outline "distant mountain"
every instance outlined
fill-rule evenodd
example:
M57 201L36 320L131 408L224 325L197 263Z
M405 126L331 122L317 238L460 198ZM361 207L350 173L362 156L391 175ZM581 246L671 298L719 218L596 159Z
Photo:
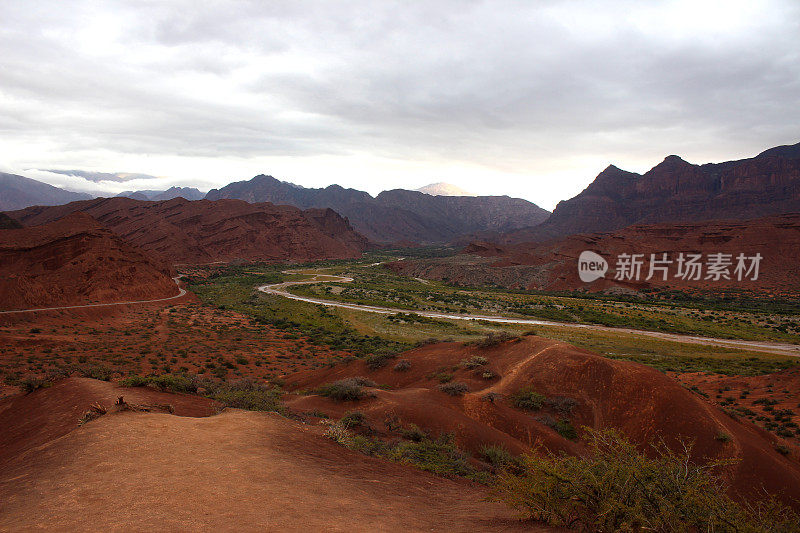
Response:
M302 261L359 257L367 247L367 240L351 228L347 221L330 209L312 209L304 211L292 206L263 203L251 204L238 200L192 201L180 198L156 202L146 202L119 197L91 200L50 207L32 207L8 214L27 227L52 222L75 212L81 212L91 216L126 241L170 262L187 263L204 263L217 261L248 260L295 260Z
M454 185L443 182L437 182L420 188L415 190L423 193L436 196L477 196L474 194L466 191Z
M220 189L212 189L205 197L210 200L233 198L253 202L268 202L292 205L302 208L330 208L347 218L356 230L373 241L386 243L413 242L424 244L438 244L447 243L463 235L486 231L508 231L541 223L550 214L529 201L503 196L464 197L458 196L434 196L417 191L401 190L384 191L374 198L365 192L334 185L322 189L304 188L278 180L270 176L260 175L250 180L232 183Z
M72 192L28 178L14 174L0 173L0 211L14 210L36 205L59 205L75 201L93 198L90 194Z
M181 197L188 200L200 200L204 198L205 194L195 188L183 187L172 187L164 191L156 190L125 191L116 195L119 197L127 197L139 200L150 201L161 201Z
M692 222L710 220L752 219L765 216L789 213L800 213L800 143L793 145L771 148L752 158L713 164L696 165L688 163L676 155L672 155L643 175L624 171L612 165L607 168L583 191L571 199L560 202L548 220L541 225L513 232L499 239L503 242L543 241L574 234L617 230L635 224L647 224L667 222Z

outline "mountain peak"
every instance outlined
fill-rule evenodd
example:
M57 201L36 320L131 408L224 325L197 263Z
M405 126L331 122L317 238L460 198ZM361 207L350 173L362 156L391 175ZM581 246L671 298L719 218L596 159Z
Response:
M477 196L474 194L466 191L455 185L443 182L438 182L416 189L416 191L435 196Z

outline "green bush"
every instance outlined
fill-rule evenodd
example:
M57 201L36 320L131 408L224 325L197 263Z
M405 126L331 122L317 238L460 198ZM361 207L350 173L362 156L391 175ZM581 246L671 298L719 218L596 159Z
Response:
M467 344L483 348L492 347L513 340L519 340L519 337L510 334L505 332L493 332L480 339L479 339L470 342Z
M357 401L362 399L367 396L367 392L364 391L362 387L376 387L375 383L365 378L359 377L353 377L340 380L324 385L318 389L318 393L323 396L328 397L336 401Z
M342 417L340 421L343 426L347 428L366 425L366 418L364 414L359 411L349 411Z
M598 431L589 430L589 454L583 457L538 453L523 456L519 471L503 470L492 487L491 497L514 508L527 518L558 526L602 532L631 531L746 531L750 532L795 531L800 517L771 498L753 505L740 505L726 494L728 487L713 471L729 463L722 461L712 462L702 466L691 462L691 445L685 445L680 453L673 452L662 444L654 446L649 455L642 453L631 442L612 430Z
M196 393L198 388L196 381L191 377L184 375L162 374L164 375L146 377L138 376L133 376L120 380L119 384L122 386L131 387L152 386L160 390L165 391L183 393Z
M408 360L404 359L398 361L394 368L395 372L396 371L402 372L410 370L411 364Z
M474 356L470 358L462 360L459 365L463 368L470 369L474 369L480 366L486 365L489 362L487 358L480 356Z
M525 387L520 389L511 395L511 401L514 406L521 409L539 411L542 407L546 399L545 396L535 391L530 387Z
M516 461L509 451L503 445L485 445L480 448L480 456L496 468L501 468L512 464Z
M459 382L453 382L449 383L445 383L438 386L439 390L451 396L461 396L469 391L469 387L465 383Z

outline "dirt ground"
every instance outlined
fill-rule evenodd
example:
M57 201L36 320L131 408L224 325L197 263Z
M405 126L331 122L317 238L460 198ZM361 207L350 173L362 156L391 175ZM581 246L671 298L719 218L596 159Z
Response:
M533 524L519 522L505 506L485 501L486 488L468 481L444 479L406 466L377 459L345 449L322 435L323 426L308 425L272 414L230 410L214 416L198 417L129 412L107 414L78 428L69 410L71 403L88 401L92 397L112 398L119 394L140 394L139 401L148 400L149 389L120 389L110 383L73 379L0 404L0 420L7 424L13 408L60 414L73 420L72 431L42 443L28 442L29 446L6 457L0 476L0 530L125 531L135 530L190 531L553 531Z
M15 384L20 378L64 374L81 375L103 379L135 374L182 372L228 379L247 377L269 379L291 372L322 367L330 361L336 361L350 354L310 344L306 340L267 325L259 324L241 314L199 305L191 294L183 302L165 307L157 304L88 310L38 313L26 316L6 317L0 324L0 398L20 391Z

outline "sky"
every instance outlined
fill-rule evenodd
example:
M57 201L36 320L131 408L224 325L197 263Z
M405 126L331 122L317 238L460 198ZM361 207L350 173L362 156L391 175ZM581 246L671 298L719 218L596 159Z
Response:
M800 142L800 1L781 1L483 1L238 1L6 1L0 3L0 169L74 190L99 192L191 186L204 190L264 174L312 188L336 183L376 194L384 189L415 188L444 180L476 194L503 194L528 199L548 209L580 192L609 164L642 173L674 153L695 164L750 157L772 146Z

